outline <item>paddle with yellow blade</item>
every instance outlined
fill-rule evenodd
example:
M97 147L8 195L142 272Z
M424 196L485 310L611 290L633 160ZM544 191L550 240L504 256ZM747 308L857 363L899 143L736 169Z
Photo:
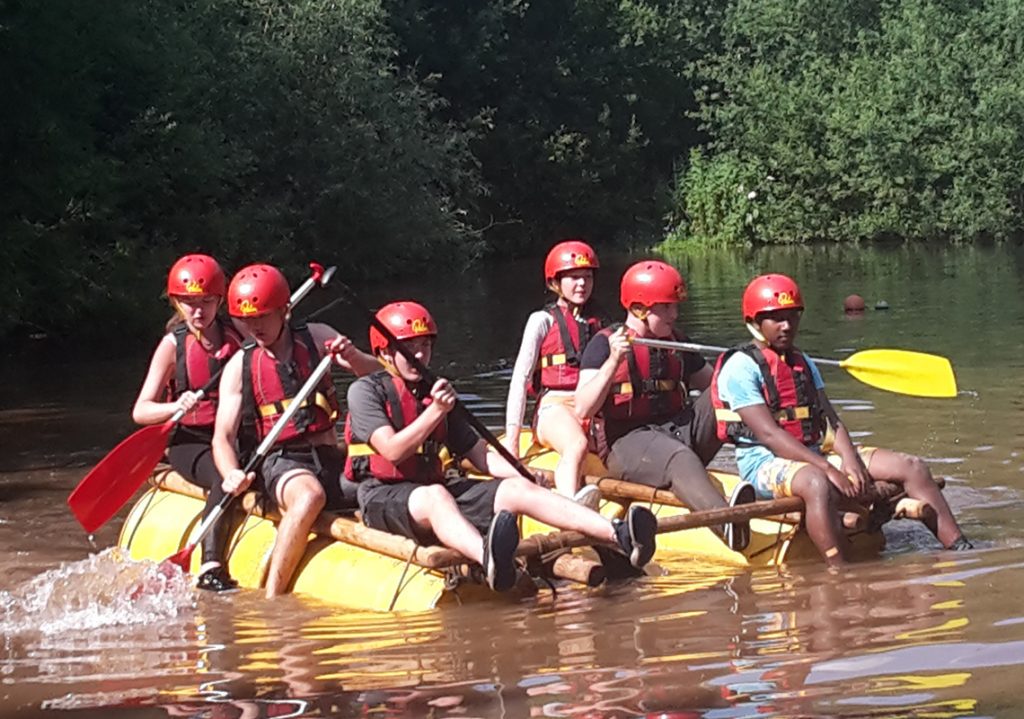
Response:
M811 358L817 364L835 366L845 369L856 379L871 386L888 391L913 396L939 398L956 397L957 386L950 360L941 356L913 351L892 349L871 349L857 352L842 360ZM657 348L719 353L731 348L676 341L634 337L631 342Z

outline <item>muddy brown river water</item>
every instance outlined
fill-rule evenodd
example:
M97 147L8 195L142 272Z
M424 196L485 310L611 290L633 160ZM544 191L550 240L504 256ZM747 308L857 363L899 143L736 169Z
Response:
M807 304L800 345L815 356L840 357L871 346L916 349L950 357L961 389L954 400L925 400L880 392L835 369L824 370L829 392L858 439L923 455L947 482L946 494L978 550L960 554L944 553L918 524L902 520L886 526L888 548L878 557L830 574L815 562L746 572L677 557L638 582L593 590L562 587L519 602L496 601L410 614L358 613L291 595L271 602L251 590L214 597L178 583L135 601L124 592L144 569L117 561L108 550L116 541L120 516L88 540L65 506L67 495L92 465L133 428L128 414L160 322L118 361L89 362L34 351L0 360L4 378L0 391L0 717L297 717L301 716L462 717L1015 717L1024 715L1016 677L1024 664L1024 518L1019 501L1024 488L1024 252L1014 248L899 248L779 249L749 254L717 253L672 258L691 284L682 319L692 338L712 345L743 340L738 296L749 277L768 270L790 272L801 283ZM442 330L435 361L489 426L500 427L508 376L526 314L543 301L538 260L361 289L368 303L415 297L432 308ZM630 258L608 258L598 280L598 294L616 314L616 280ZM327 318L365 345L365 326L340 305ZM854 291L868 299L869 311L858 321L844 318L841 299ZM339 578L339 591L359 592L358 577ZM330 297L310 298L310 310ZM869 309L883 299L889 310Z

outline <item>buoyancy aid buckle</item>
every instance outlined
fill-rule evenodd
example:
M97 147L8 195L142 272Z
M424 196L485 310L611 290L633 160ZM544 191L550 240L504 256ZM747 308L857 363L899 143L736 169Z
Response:
M432 440L428 440L414 450L413 455L431 457L438 457L440 452L441 443ZM378 454L369 443L355 443L348 445L347 454L351 457L362 457L376 455Z
M574 365L578 364L578 361L572 361L565 353L560 353L558 354L548 355L540 357L540 366L543 368L566 365Z
M809 407L803 406L788 408L782 409L772 415L774 420L778 422L784 421L805 420L811 418L811 411ZM728 408L715 408L715 420L727 422L742 422L742 419L738 413Z
M658 393L675 391L679 386L678 381L670 379L646 379L639 382L639 390L638 394L649 395ZM618 384L612 385L611 392L614 395L622 395L637 394L634 383L630 381L626 381Z
M300 408L307 408L314 405L325 411L332 421L337 419L338 414L332 407L326 395L320 392L316 392L314 396L314 401L310 402L308 398L300 404ZM257 410L260 417L264 418L269 416L280 415L287 409L292 402L291 398L259 406Z

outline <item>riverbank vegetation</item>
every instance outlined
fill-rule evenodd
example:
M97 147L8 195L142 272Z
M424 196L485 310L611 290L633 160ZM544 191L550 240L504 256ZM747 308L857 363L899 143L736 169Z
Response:
M418 0L9 0L0 7L0 71L7 81L0 139L6 173L0 179L0 262L9 269L0 315L0 337L31 333L89 335L149 329L163 311L159 292L167 266L184 251L208 250L230 268L259 259L281 264L297 279L309 258L338 262L347 277L380 276L470 262L487 255L541 253L558 237L575 234L608 244L669 237L668 246L901 238L966 240L1015 237L1020 229L1023 167L1021 41L1024 19L1007 3L856 2L661 0L489 0L477 3L441 3Z
M948 241L1015 238L1020 235L1024 200L1024 43L1024 17L1015 3L906 0L841 2L830 0L758 0L727 4L710 22L718 31L718 41L696 69L693 80L699 89L700 117L711 141L693 150L678 173L673 198L669 244L791 243L893 239Z

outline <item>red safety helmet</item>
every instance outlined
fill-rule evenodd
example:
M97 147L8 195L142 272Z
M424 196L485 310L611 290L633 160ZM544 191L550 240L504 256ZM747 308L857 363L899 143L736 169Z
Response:
M400 301L387 304L376 313L377 319L385 325L399 341L421 336L434 336L438 334L437 325L427 309L420 304L412 301ZM374 354L388 347L389 341L375 326L371 325L369 335L371 350Z
M754 320L759 313L787 309L803 309L804 305L799 287L794 280L787 276L779 274L767 274L755 278L749 283L744 292L742 303L743 316L745 321Z
M214 258L203 254L190 254L182 257L175 262L169 273L167 283L167 296L214 296L223 297L225 293L225 276L223 270Z
M263 316L275 310L287 307L290 299L289 285L283 274L274 266L263 264L253 264L242 269L232 278L228 291L228 311L232 317L247 318Z
M550 250L545 261L545 282L550 283L557 278L558 273L578 269L596 269L600 266L596 253L591 246L581 240L575 239L570 239L558 243Z
M687 286L680 273L669 264L654 260L647 260L636 263L627 269L621 280L621 305L628 310L636 303L648 308L659 303L675 303L687 299Z

